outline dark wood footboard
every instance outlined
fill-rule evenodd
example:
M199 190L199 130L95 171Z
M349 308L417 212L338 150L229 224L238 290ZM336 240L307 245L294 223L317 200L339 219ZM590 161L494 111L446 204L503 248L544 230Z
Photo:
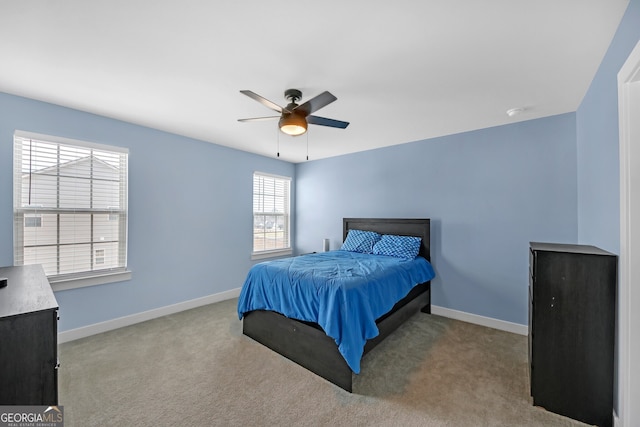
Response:
M352 392L352 372L338 349L334 340L326 335L318 324L299 321L288 318L276 312L259 310L244 314L243 333L264 345L347 391ZM417 236L421 238L421 245L419 255L430 261L430 219L343 218L343 239L350 229L368 230L386 234ZM394 305L391 311L376 320L380 335L366 342L363 355L370 351L416 312L431 313L431 304L430 281L415 286L407 296Z
M340 353L334 340L326 335L322 329L315 323L303 322L288 318L276 312L259 310L246 313L243 322L243 333L253 339L347 391L352 393L352 372L343 357ZM365 343L364 355L370 351L410 317L420 311L430 314L430 281L416 286L407 297L396 304L392 310L377 321L379 335Z
M258 310L246 313L243 322L243 333L289 359L342 388L350 392L352 388L352 372L345 360L339 352L335 341L326 335L323 330L312 325L294 320L275 312Z

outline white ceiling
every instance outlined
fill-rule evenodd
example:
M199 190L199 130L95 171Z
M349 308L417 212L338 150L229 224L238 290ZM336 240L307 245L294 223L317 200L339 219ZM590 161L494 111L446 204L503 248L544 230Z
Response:
M267 156L276 156L278 140L277 121L239 123L238 118L274 115L272 111L238 92L247 88L280 105L285 105L284 89L297 88L303 92L303 102L327 89L339 99L314 114L352 123L345 130L309 125L308 152L311 160L569 112L576 111L610 43L629 0L396 0L392 1L362 0L120 0L98 1L76 0L1 0L0 5L0 91L41 100ZM307 136L293 137L279 134L280 158L294 163L306 160ZM510 119L506 114L508 108L525 107L525 112Z

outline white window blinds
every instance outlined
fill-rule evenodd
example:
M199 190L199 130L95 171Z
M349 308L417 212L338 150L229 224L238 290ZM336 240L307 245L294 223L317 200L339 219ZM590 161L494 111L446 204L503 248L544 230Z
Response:
M48 278L69 279L125 271L127 262L127 235L128 149L17 131L14 135L14 265L42 264Z
M290 178L267 174L256 171L253 176L253 254L271 254L278 255L284 252L291 253L290 240Z

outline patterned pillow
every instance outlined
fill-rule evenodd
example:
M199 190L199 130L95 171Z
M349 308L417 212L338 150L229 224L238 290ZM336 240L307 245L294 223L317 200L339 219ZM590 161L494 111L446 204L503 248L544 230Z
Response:
M348 232L347 236L340 250L355 252L368 253L368 254L372 253L374 245L380 238L380 234L375 232L353 229Z
M379 241L374 245L373 254L390 256L408 259L414 259L418 254L420 249L421 241L421 237L390 235L382 235Z

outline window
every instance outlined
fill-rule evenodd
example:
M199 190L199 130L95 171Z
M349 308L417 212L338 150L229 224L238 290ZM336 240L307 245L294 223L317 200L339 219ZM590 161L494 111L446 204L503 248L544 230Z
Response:
M270 256L287 255L292 253L290 243L290 178L267 174L256 171L253 176L253 258L260 258Z
M128 149L17 131L14 135L14 265L41 264L52 283L75 281L89 278L89 282L55 287L54 290L127 279L130 273L126 271L127 261L127 171Z
M98 265L104 265L105 263L105 249L96 249L95 252L95 264Z

